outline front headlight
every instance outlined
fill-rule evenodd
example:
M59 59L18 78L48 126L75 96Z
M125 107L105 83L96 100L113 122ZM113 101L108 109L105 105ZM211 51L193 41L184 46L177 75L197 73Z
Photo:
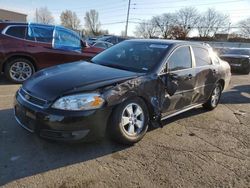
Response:
M59 99L52 105L52 108L64 110L80 111L81 110L90 110L97 109L102 107L104 103L104 99L102 98L101 98L100 94L96 93L90 93L86 94L81 94L66 96Z

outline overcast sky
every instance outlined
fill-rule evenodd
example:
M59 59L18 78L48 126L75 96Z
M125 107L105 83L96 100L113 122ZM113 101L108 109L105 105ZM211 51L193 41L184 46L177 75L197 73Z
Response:
M119 35L123 29L124 31L127 10L128 0L104 0L100 1L94 0L0 0L0 8L16 11L23 13L28 14L28 21L33 21L35 9L37 8L46 6L52 13L55 19L56 24L60 24L60 14L63 10L68 9L76 12L81 21L82 28L84 24L84 18L85 12L91 9L96 9L99 13L100 20L102 24L102 29L108 29L110 33ZM145 19L149 19L153 16L163 13L174 12L181 8L189 6L195 7L198 11L202 12L209 8L214 8L219 11L230 16L232 25L243 19L250 17L250 0L177 0L131 0L130 22L139 22ZM129 23L128 34L133 35L136 23Z

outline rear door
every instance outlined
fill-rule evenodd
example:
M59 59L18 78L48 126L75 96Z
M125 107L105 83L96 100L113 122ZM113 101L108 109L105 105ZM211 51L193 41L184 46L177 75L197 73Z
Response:
M214 65L211 58L209 50L205 47L199 46L192 46L195 62L195 83L194 94L192 99L192 103L201 103L207 100L209 97L213 89L218 76L218 66Z
M169 58L167 62L167 66L168 72L167 74L169 79L173 81L177 82L178 87L177 90L173 96L169 96L167 92L166 90L165 92L165 102L163 112L163 116L168 115L168 114L181 109L190 105L191 105L191 101L192 99L195 82L194 75L193 63L192 59L191 50L190 46L181 46L174 50L174 51Z

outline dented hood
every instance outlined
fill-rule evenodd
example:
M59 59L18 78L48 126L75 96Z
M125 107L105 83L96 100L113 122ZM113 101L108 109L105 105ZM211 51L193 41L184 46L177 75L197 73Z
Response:
M55 66L38 72L24 83L23 87L26 91L35 96L49 101L52 101L61 96L74 91L78 91L77 92L89 90L89 88L94 89L110 84L120 81L130 79L138 76L137 73L104 66L86 62L76 62L62 65Z

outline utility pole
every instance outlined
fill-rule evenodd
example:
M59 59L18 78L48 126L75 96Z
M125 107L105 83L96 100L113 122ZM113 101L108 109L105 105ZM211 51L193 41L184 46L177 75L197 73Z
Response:
M130 10L131 0L129 0L128 4L127 17L125 31L125 37L127 37L128 26L129 18Z
M35 18L37 24L38 22L38 12L36 7L35 14Z

